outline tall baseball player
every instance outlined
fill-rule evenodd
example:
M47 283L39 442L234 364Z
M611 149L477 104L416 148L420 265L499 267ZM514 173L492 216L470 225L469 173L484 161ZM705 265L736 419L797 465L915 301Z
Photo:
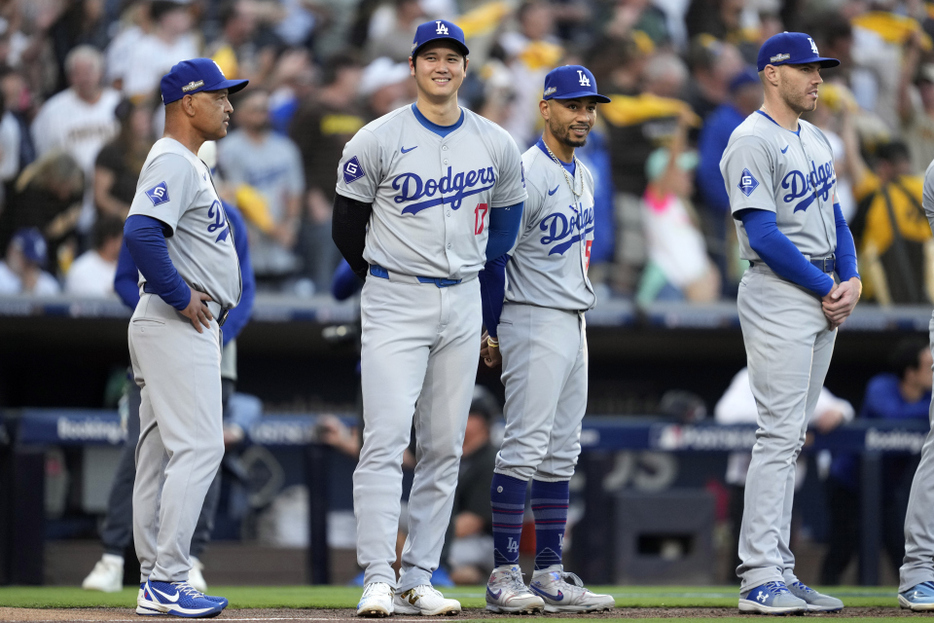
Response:
M488 333L481 352L490 368L501 364L505 392L505 436L497 457L491 488L495 568L489 579L486 592L487 609L496 612L583 612L609 610L616 605L612 596L591 593L575 574L563 571L562 550L569 500L569 485L580 451L581 422L587 406L588 360L584 313L597 302L587 274L594 235L594 182L590 172L574 155L575 148L583 146L596 119L597 104L611 101L598 93L593 73L580 65L566 65L547 73L539 109L545 126L542 138L522 156L528 192L519 238L511 253L489 263L481 275L484 298L484 318ZM518 560L527 485L531 479L532 507L536 525L536 552L530 588L525 586Z
M357 524L357 559L365 571L363 596L357 607L358 616L387 616L395 613L431 615L454 614L462 609L456 600L446 599L430 585L431 574L438 566L444 535L450 519L464 432L475 379L481 327L480 287L476 276L487 260L504 254L514 242L526 196L519 152L512 138L498 126L458 106L457 93L469 65L463 31L450 21L434 20L418 26L408 64L417 86L417 102L389 113L365 126L346 145L338 169L332 236L353 271L366 279L361 298L362 334L361 368L364 417L363 445L354 476L354 505ZM393 568L402 486L401 463L414 414L417 441L414 479L408 503L408 535L401 556L401 574L397 582Z
M207 492L223 457L221 366L221 328L229 310L239 302L242 288L239 264L230 227L207 166L196 155L204 141L225 137L232 109L227 94L245 88L247 80L227 80L218 66L210 59L198 58L179 62L160 81L165 111L164 137L155 143L142 169L125 227L126 244L140 272L140 299L129 325L129 347L135 382L141 387L140 430L133 498L134 539L141 569L141 591L137 600L137 615L216 616L227 604L226 598L206 596L191 587L187 580L191 565L188 548Z
M742 257L752 263L739 285L738 310L746 349L751 388L758 407L758 430L746 481L743 518L739 538L740 612L773 614L840 610L844 604L838 599L818 593L796 579L789 543L796 459L802 448L809 416L813 412L830 363L837 327L850 315L861 293L853 239L836 199L833 154L826 138L815 126L799 119L802 113L816 109L821 68L839 66L839 60L821 57L812 38L804 33L784 32L767 39L758 53L758 71L764 87L764 105L734 130L720 164L738 233Z
M934 450L934 426L922 446L921 458L912 481L905 521L905 555L899 574L898 602L902 608L908 608L914 611L934 611L934 517ZM922 204L930 225L934 232L934 161L926 170L923 188ZM934 345L934 317L929 326L931 339ZM932 424L934 424L934 402L929 412Z

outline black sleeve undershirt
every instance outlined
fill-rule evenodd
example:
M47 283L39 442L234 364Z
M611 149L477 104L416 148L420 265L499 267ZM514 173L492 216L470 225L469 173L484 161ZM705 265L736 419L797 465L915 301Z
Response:
M372 210L372 204L365 203L337 194L334 199L332 222L332 239L351 268L361 279L365 279L369 266L363 256L367 227Z

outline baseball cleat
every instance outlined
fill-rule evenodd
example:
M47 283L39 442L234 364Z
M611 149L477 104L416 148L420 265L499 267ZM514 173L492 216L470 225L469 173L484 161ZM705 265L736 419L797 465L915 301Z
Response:
M791 593L791 592L783 581L771 581L756 587L740 595L738 606L740 612L764 614L794 614L806 612L808 608L807 602Z
M927 611L934 610L934 582L929 581L925 581L903 592L898 594L898 601L901 608L916 611Z
M154 612L189 618L208 618L216 616L226 607L226 599L216 597L209 599L204 595L190 586L187 582L166 582L154 581L150 579L142 587L137 602L137 614L150 615Z
M105 553L97 563L87 577L82 581L82 588L86 590L95 590L105 592L118 592L122 590L123 586L124 558L120 556Z
M207 585L202 572L204 566L198 558L194 556L189 557L192 565L189 574L188 583L194 588L204 594L208 589Z
M357 606L356 616L363 617L386 617L392 615L394 611L393 602L393 596L394 592L392 588L389 584L382 582L371 582L366 585L362 596Z
M393 601L393 606L396 613L402 614L432 616L457 614L461 612L461 605L457 600L445 598L441 593L428 584L423 584L410 589L400 594L396 594Z
M137 599L137 603L136 614L143 616L159 616L166 615L167 613L157 610L150 609L142 605L144 595L145 583L141 583Z
M534 571L529 589L543 599L545 612L552 613L566 612L577 613L603 611L608 611L615 607L615 600L612 596L604 594L596 594L585 588L581 580L576 574L564 571L563 565L553 565L543 569Z
M508 613L531 614L544 612L544 600L530 591L523 582L521 570L518 565L504 565L494 569L489 579L486 589L486 609L498 613Z
M790 584L786 584L787 588L793 595L806 602L808 612L836 612L841 610L844 606L843 602L839 599L828 595L823 594L811 588L799 581Z

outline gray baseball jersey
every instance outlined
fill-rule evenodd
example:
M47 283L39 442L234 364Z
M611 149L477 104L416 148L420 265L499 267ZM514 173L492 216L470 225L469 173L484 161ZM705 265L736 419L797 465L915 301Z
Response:
M757 112L752 114L733 131L719 166L730 198L732 214L749 207L775 212L778 229L805 255L816 258L828 257L836 249L836 229L833 209L836 180L833 155L829 142L820 130L806 121L799 121L798 133L784 129L764 114ZM741 258L752 261L761 259L750 247L747 234L741 221L736 219Z
M484 266L489 210L522 202L526 196L522 176L513 174L520 169L519 153L513 140L502 128L466 109L461 127L443 138L423 125L410 105L398 109L366 125L346 145L338 169L337 193L373 205L364 255L368 262L400 274L440 278L460 279L475 276Z
M155 143L144 164L129 215L140 214L155 218L169 226L174 234L166 239L170 259L184 281L196 289L205 292L223 307L234 307L239 301L241 293L241 281L239 263L226 215L212 182L210 170L198 157L174 139L162 138Z
M912 481L905 521L905 557L899 572L899 593L905 592L920 583L934 581L934 517L931 512L934 508L934 421L932 421L932 431L927 435L921 451L921 459ZM922 204L933 232L934 230L934 161L926 170L923 188L923 199ZM930 338L934 345L934 317L929 325Z
M564 168L555 163L544 150L543 143L540 141L523 154L522 161L525 173L528 198L524 207L520 232L506 267L507 276L506 301L531 304L563 310L580 311L591 309L595 303L594 289L587 275L594 232L594 180L588 169L578 159L574 178L575 190L581 197L575 197L568 183Z

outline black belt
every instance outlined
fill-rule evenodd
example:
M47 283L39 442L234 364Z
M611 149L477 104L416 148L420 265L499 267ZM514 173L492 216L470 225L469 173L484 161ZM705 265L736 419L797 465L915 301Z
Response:
M830 274L834 273L835 269L835 255L827 258L813 258L809 260L811 264L823 272ZM750 267L752 267L759 263L765 263L760 260L758 261L749 261Z
M219 327L223 327L228 317L229 312L231 308L229 307L221 307L216 303L220 308L219 313L215 314L215 318ZM145 293L159 295L155 290L151 288L148 282L144 282L143 289Z

